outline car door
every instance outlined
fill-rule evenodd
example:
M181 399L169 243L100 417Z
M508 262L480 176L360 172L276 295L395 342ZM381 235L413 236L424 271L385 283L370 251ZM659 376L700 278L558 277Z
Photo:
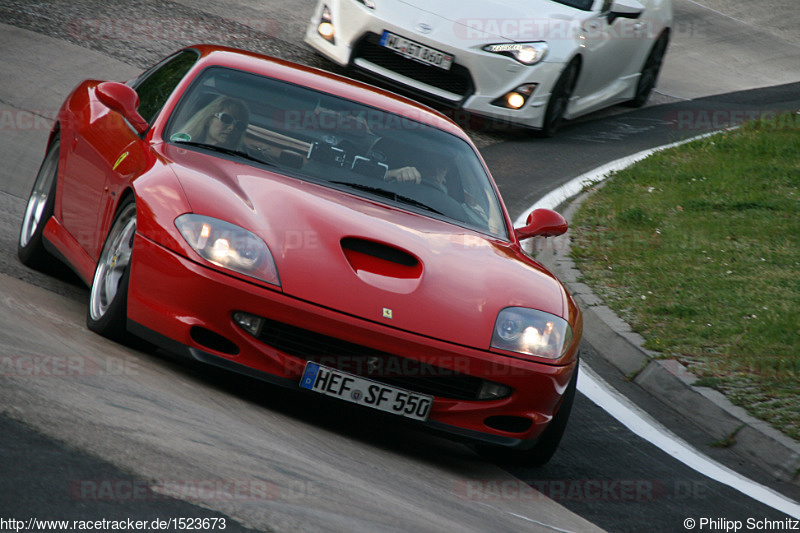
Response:
M90 102L90 119L77 133L64 175L64 185L62 199L62 217L64 225L90 257L96 260L100 253L105 237L104 228L109 226L117 200L114 193L120 189L120 184L130 180L142 163L148 160L149 147L124 118L118 113L110 110L93 97ZM188 50L174 54L131 82L140 99L138 111L149 124L153 121L177 85L199 57L196 52Z
M138 110L141 116L150 124L154 122L169 98L199 57L197 51L190 49L178 52L167 58L139 77L129 83L135 89L140 99ZM131 180L140 175L155 161L148 144L138 136L122 149L114 160L112 171L107 174L104 189L111 193L102 207L102 212L97 233L99 238L96 244L97 256L99 256L107 231L113 221L118 200L115 196L115 191L121 191Z
M585 45L584 51L585 57L581 80L576 90L576 95L599 104L617 96L625 87L621 80L635 71L634 61L640 56L639 49L647 46L646 35L646 25L642 20L616 16L612 12L613 0L604 0L595 7L594 13L583 22L582 29Z
M107 177L123 148L131 144L138 136L131 126L117 113L109 109L96 98L93 89L89 89L88 103L81 113L86 115L85 120L76 120L76 128L71 131L71 139L61 139L68 151L62 176L61 220L67 230L90 257L96 258L98 236L96 232L101 203L106 193L104 189Z

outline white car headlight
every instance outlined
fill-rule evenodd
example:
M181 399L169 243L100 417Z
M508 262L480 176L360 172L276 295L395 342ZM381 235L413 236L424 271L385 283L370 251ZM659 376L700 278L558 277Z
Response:
M563 356L571 342L573 333L567 321L559 317L545 312L532 309L517 307L509 307L502 310L498 315L494 329L491 345L494 348L555 360Z
M193 214L183 214L174 221L176 226L186 241L201 257L214 264L274 285L281 286L274 260L264 241L243 228L215 218Z
M544 42L534 42L530 43L514 43L492 44L483 47L483 50L490 52L509 56L521 63L525 65L533 65L543 60L548 50L548 45Z

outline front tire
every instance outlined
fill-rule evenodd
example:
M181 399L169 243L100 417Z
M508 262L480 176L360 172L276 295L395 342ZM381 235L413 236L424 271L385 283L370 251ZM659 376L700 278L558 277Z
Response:
M539 131L540 136L548 138L553 136L560 126L576 84L579 71L579 65L577 60L572 60L561 74L554 87L549 98L542 127Z
M669 35L665 32L659 38L653 46L649 54L641 71L634 98L627 103L628 106L637 108L644 106L656 85L668 44L669 40Z
M552 457L556 451L564 434L570 415L576 392L578 375L578 364L576 363L575 370L564 394L560 405L552 420L541 435L531 450L508 450L493 446L478 446L478 452L484 457L499 463L517 466L538 467L545 465Z
M97 265L91 288L87 318L87 328L104 336L116 340L126 339L127 303L128 287L136 226L136 206L133 196L129 196L121 203L107 237Z
M44 247L43 232L48 220L52 217L54 210L57 181L60 146L59 138L55 137L51 143L42 162L31 191L21 226L18 244L18 256L21 262L27 266L39 270L43 270L52 262L53 258Z

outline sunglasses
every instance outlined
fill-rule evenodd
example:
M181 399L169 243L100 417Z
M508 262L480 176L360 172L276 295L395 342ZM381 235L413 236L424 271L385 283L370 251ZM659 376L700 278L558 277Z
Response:
M212 115L221 121L223 125L227 126L232 125L236 128L241 128L245 127L244 121L239 120L234 117L230 114L225 112L220 112Z

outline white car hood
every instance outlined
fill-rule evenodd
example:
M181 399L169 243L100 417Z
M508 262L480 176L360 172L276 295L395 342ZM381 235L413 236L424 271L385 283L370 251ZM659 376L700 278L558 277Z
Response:
M551 0L492 0L476 2L465 2L461 0L401 0L388 4L379 4L380 17L422 33L438 32L446 24L450 32L463 38L491 41L497 39L520 42L542 40L555 37L563 38L576 21L583 19L588 13ZM427 25L428 31L421 31Z

